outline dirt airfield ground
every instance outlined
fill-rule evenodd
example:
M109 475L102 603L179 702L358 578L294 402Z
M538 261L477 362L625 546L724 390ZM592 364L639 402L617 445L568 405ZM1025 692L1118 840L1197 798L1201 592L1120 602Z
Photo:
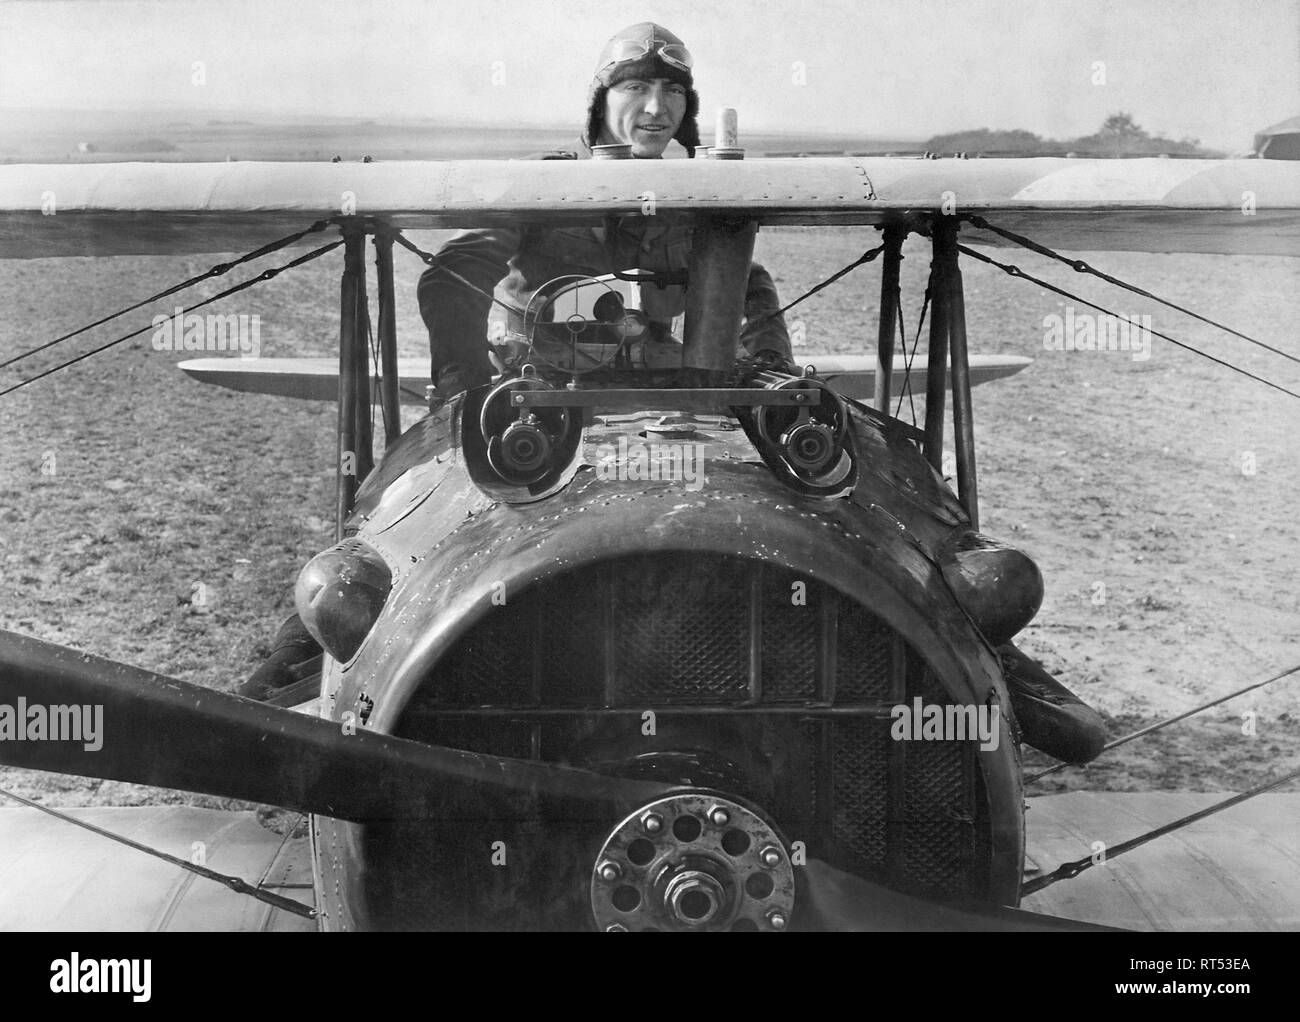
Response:
M1036 362L1019 376L974 391L983 532L1026 549L1046 576L1047 599L1020 644L1107 717L1114 737L1300 663L1300 587L1297 583L1300 403L1155 338L1145 362L1127 352L1044 351L1045 317L1065 310L1059 297L967 259L964 264L971 351L1032 356ZM174 367L187 355L153 350L149 332L0 401L0 626L225 690L252 671L289 606L291 584L305 561L332 540L334 407L224 391L193 383ZM1293 677L1035 785L1030 794L1076 789L1238 791L1300 765L1300 683ZM222 260L215 256L0 261L0 359L65 333ZM1300 259L1078 252L1101 268L1294 353L1300 299ZM213 312L259 315L263 355L333 355L337 342L338 253L215 306ZM1150 315L1152 327L1300 391L1300 367L1194 321L1019 250L1009 260L1121 313ZM807 337L799 357L872 351L880 279L875 263L790 312ZM765 229L758 250L787 301L877 243L874 230ZM169 800L220 807L234 802L112 783L0 769L0 786L51 805L130 804ZM23 377L174 310L175 300L138 312L21 364ZM399 343L405 356L428 352L413 292L422 265L398 254ZM924 289L929 250L922 239L908 240L903 292L910 342ZM229 277L181 295L192 301L228 286ZM441 236L431 231L413 240L433 248ZM19 378L13 368L0 372L0 388ZM283 261L273 256L233 279ZM1050 762L1029 750L1029 768Z

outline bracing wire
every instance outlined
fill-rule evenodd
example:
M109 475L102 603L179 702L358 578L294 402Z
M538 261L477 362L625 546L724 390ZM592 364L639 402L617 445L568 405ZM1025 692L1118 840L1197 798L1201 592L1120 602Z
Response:
M344 241L340 240L320 247L283 265L266 270L256 276L181 310L183 315L244 290L258 283L270 280L286 270L302 265L317 258L342 245ZM67 368L154 328L151 323L56 365L0 391L1 398L41 379Z
M260 247L228 263L216 264L203 273L195 276L68 333L11 357L0 363L0 370L6 367L130 312L153 303L194 285L204 280L221 276L238 266L257 259L293 244L309 234L321 231L328 225L328 221L321 220L314 223L308 228Z

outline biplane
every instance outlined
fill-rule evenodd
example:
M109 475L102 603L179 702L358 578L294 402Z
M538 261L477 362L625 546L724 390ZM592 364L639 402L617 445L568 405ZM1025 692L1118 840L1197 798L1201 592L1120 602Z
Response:
M2 811L0 873L24 876L0 895L0 927L577 930L1058 929L1145 924L1158 875L1215 858L1186 841L1156 866L1091 870L1066 897L1026 880L1026 802L1018 724L995 648L1037 612L1042 582L1028 557L981 534L971 386L1026 362L981 359L968 350L959 254L1024 234L1050 248L1298 255L1300 166L1260 161L817 158L652 161L0 166L0 256L221 253L339 233L343 255L338 361L197 360L184 368L207 383L338 403L337 544L310 561L298 582L298 608L328 655L306 711L239 698L10 632L0 635L0 704L103 708L103 748L74 741L0 741L2 763L216 794L310 813L309 842L258 831L247 815L185 810L92 810L73 815L174 856L140 867L99 913L59 896L106 863L101 841L25 808ZM692 218L695 239L681 334L648 340L636 303L652 278L560 281L533 318L532 346L491 384L438 403L403 432L400 404L424 399L425 372L397 358L392 263L404 231L516 224L579 228L634 214ZM880 230L881 302L876 346L859 359L802 367L736 358L745 276L760 225L857 225ZM1252 876L1267 888L1276 926L1300 923L1294 795L1261 795L1249 876L1202 871L1198 902L1232 910ZM896 359L900 250L909 233L932 241L924 428L888 413L912 366ZM998 711L993 740L891 741L891 710L916 703ZM1068 827L1082 806L1041 801L1039 858L1086 856ZM367 363L366 243L378 261L378 372ZM212 848L205 880L178 873L194 840ZM699 452L702 486L674 476L684 445ZM940 471L949 420L955 447L955 490ZM373 458L371 402L384 410L383 455Z

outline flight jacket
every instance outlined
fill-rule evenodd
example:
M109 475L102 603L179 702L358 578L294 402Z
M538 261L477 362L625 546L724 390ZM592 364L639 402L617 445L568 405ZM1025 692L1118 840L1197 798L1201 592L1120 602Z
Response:
M456 363L487 379L494 371L488 356L489 315L493 304L489 294L511 310L506 317L506 330L523 333L523 313L534 292L553 278L569 274L594 276L637 268L660 271L690 269L692 224L688 216L668 214L609 217L601 228L498 228L463 231L443 245L434 264L419 279L417 294L421 315L429 331L434 381L445 367ZM740 343L751 355L766 350L791 358L792 352L784 317L767 315L781 307L773 279L759 263L751 264ZM685 309L684 289L671 285L662 291L646 286L647 314L665 321ZM480 290L476 292L443 270L448 268Z

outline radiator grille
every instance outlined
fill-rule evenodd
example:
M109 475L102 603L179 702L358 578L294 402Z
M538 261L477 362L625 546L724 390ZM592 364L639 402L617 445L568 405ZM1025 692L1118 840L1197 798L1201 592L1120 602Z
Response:
M832 736L833 834L857 855L863 863L878 873L885 868L888 849L888 816L889 808L888 757L890 741L887 730L874 721L843 721L829 726Z
M626 760L645 751L637 725L642 708L660 711L656 749L707 747L735 768L727 789L755 801L784 829L787 839L804 841L809 855L833 860L900 889L932 894L979 896L990 863L977 763L967 743L940 741L892 742L888 708L919 695L929 703L947 698L920 660L880 618L820 583L768 565L717 556L674 554L620 559L573 573L496 606L448 653L410 703L397 731L400 736L452 747L580 764ZM499 898L500 877L486 875L455 890L460 899ZM701 706L781 708L782 713L699 715ZM829 705L863 713L815 717L811 710ZM529 710L565 708L572 714L529 716ZM437 858L450 867L458 853L443 850Z
M614 651L615 699L620 702L728 702L744 698L749 688L748 637L748 571L743 562L721 562L704 571L686 572L676 560L638 560L626 565L626 575L617 562L611 569L615 625L621 640Z

